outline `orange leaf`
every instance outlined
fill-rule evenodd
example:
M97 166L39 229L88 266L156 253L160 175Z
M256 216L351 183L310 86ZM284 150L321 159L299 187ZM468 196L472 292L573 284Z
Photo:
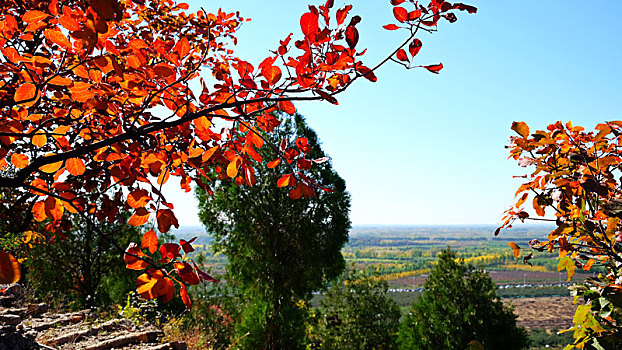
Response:
M15 153L11 155L11 163L17 168L24 168L29 165L29 159L26 155L22 154L17 154Z
M128 205L133 208L142 208L146 206L148 202L152 199L149 195L149 191L142 189L138 189L129 193L127 200Z
M164 169L159 175L157 179L157 183L160 185L162 185L166 183L169 178L170 174L170 172L167 167L167 169Z
M64 207L62 201L56 198L50 196L45 199L44 209L47 217L54 220L59 220L62 216L64 211Z
M141 245L141 249L143 249L147 248L151 254L155 253L158 249L159 243L156 232L152 229L144 233L142 237Z
M53 43L61 47L61 48L70 49L73 47L68 39L60 30L56 29L47 29L44 33L45 37Z
M47 215L45 213L45 208L44 201L39 201L34 204L34 205L32 209L33 216L35 220L39 222L43 221L47 219Z
M77 158L71 158L66 161L65 166L69 173L75 176L79 176L83 174L84 174L85 170L86 170L84 162L81 159Z
M124 260L126 264L126 268L134 270L142 270L150 266L146 261L140 259L140 257L144 257L145 255L140 249L136 243L131 242L125 252L124 256Z
M293 115L296 113L296 109L292 102L288 101L279 101L279 104L278 102L279 109L288 114Z
M44 165L38 168L40 170L46 173L53 173L60 169L62 165L62 161L57 161L59 162L56 162ZM49 154L45 157L55 155L53 152L52 154Z
M238 169L240 164L240 160L237 156L235 159L228 164L227 169L227 174L230 178L234 178L236 177L238 173Z
M295 180L294 176L291 174L285 174L287 175L283 175L277 182L277 186L280 187L282 187L293 186L296 181Z
M10 254L0 249L0 284L10 284L15 283L20 280L21 274L19 264L15 258Z
M60 76L55 76L47 82L50 84L60 86L67 86L71 85L73 81L71 79L62 77Z
M24 83L17 88L15 92L14 97L15 102L24 107L29 107L35 104L37 99L36 94L37 96L37 90L36 86L32 83Z
M180 295L184 304L188 310L189 309L192 307L191 301L187 291L186 286L182 284L180 284Z
M205 162L210 159L215 152L219 147L217 146L215 146L211 148L203 153L202 157L202 161Z
M279 165L281 160L280 158L277 158L267 164L268 168L274 168Z
M32 10L27 12L22 16L22 20L27 23L38 22L42 21L43 20L48 17L49 17L49 15L41 11L36 10Z
M177 52L180 57L184 57L189 53L190 49L189 40L185 37L182 38L182 39L177 42L173 49L174 52Z
M508 242L508 244L511 248L512 249L514 258L517 259L520 255L520 248L516 243L512 242Z
M44 134L38 133L34 135L33 136L31 140L32 144L38 147L41 147L45 145L47 141L47 136Z
M128 224L135 227L140 226L144 224L148 221L150 214L146 209L142 208L138 208L136 211L128 221Z
M518 134L524 138L528 137L530 132L529 128L526 123L522 122L513 122L511 128L513 130L518 133Z

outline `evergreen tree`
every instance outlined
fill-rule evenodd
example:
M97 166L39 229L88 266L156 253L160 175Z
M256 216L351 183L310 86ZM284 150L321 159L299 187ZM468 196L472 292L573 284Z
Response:
M214 195L209 195L201 190L196 191L200 203L200 219L215 240L214 251L226 254L229 262L227 269L249 302L238 328L242 346L251 349L290 349L305 348L304 321L307 312L296 306L298 300L309 300L312 292L320 289L329 281L337 277L346 266L340 249L348 240L350 196L345 191L345 182L331 167L330 161L311 166L312 177L322 186L332 188L334 192L317 191L315 197L295 199L290 198L286 189L277 187L277 180L281 177L282 167L289 167L286 161L276 168L269 168L265 162L257 165L255 172L257 182L255 186L238 186L224 176L209 185L214 188ZM314 131L306 125L303 117L298 114L292 117L281 114L281 123L272 133L262 135L270 144L278 144L285 138L292 142L299 137L305 137L311 147L307 154L307 159L320 159L325 157ZM264 160L277 159L277 150L266 145L257 150Z
M437 263L424 284L424 290L403 321L398 340L401 349L466 349L471 341L478 341L487 349L524 349L528 341L525 330L516 326L516 318L511 307L505 307L496 292L496 285L487 273L456 259L456 255L447 248L439 254Z

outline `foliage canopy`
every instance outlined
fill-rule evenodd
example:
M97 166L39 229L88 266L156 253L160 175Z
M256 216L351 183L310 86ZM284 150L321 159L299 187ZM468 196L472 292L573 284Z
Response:
M505 307L496 293L496 286L487 273L456 259L456 254L447 249L438 254L437 263L424 283L423 292L404 319L399 336L400 349L466 349L472 341L477 341L486 348L495 349L524 349L527 344L527 335L523 328L516 328L516 318L511 308Z
M301 198L279 185L283 178L280 167L288 167L287 163L278 165L264 163L255 168L256 184L252 186L239 186L227 179L217 180L213 183L214 193L210 195L201 189L197 190L201 220L214 239L214 250L228 256L228 273L246 296L252 300L242 318L243 333L251 333L241 340L248 348L283 348L287 343L289 348L296 348L294 344L304 338L304 313L296 305L299 300L309 300L312 292L322 288L343 271L345 264L341 249L348 240L350 196L345 190L345 181L333 170L330 162L320 147L316 133L307 126L303 117L298 114L291 116L282 113L278 118L281 124L270 133L261 136L270 144L295 144L297 149L316 163L307 171L326 191ZM264 158L273 159L277 156L278 149L264 147L258 154Z

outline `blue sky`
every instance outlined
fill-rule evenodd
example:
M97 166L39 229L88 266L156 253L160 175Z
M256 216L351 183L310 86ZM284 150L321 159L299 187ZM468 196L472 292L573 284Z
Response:
M320 102L302 103L295 105L319 135L325 152L331 156L334 167L345 180L352 197L351 221L355 224L497 224L504 210L512 203L515 189L521 183L511 175L522 175L524 171L507 158L506 143L513 133L510 129L511 121L526 121L534 130L559 120L592 129L600 121L622 119L622 67L621 23L622 1L600 1L597 6L585 1L486 1L464 1L479 8L477 14L458 13L458 21L453 24L442 22L437 33L420 35L423 47L416 60L422 64L443 63L445 67L438 76L421 69L408 70L391 63L379 70L377 83L362 81L340 96L338 106ZM239 30L236 54L256 65L290 33L300 35L299 18L307 9L305 1L283 1L212 0L188 2L193 9L240 11L242 16L252 18ZM364 20L357 26L361 37L357 48L369 48L363 60L371 67L405 37L398 32L385 31L381 26L393 22L390 1L349 1L354 7L350 14L359 14ZM195 201L176 193L170 195L177 209L176 214L183 225L198 224ZM347 3L335 1L336 9Z

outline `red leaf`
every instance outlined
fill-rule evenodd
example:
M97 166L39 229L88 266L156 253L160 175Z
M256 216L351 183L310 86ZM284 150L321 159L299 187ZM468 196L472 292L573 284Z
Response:
M169 231L171 226L179 227L178 221L173 212L169 209L161 209L157 211L156 217L158 225L159 232L165 233Z
M410 53L413 57L417 55L419 52L422 46L422 41L416 38L409 44L409 51Z
M420 17L421 17L421 10L415 10L408 13L408 20L411 21L416 19Z
M467 5L460 3L455 3L453 6L454 9L457 9L462 11L466 11L471 14L472 14L477 12L477 8L473 6Z
M372 82L376 82L377 80L377 78L373 72L368 67L360 65L357 65L356 69L357 69L359 73L361 73L364 77Z
M340 25L344 22L346 17L347 17L348 12L352 9L352 5L346 5L338 10L336 16L337 20L337 24Z
M391 4L394 6L396 6L405 2L407 0L391 0Z
M182 257L179 253L180 249L181 249L179 245L174 243L165 243L160 246L160 252L163 259L168 259L172 260L176 258L177 257Z
M443 65L444 64L440 63L436 65L430 65L424 66L422 67L433 73L438 74L441 69L443 69Z
M333 104L338 105L338 102L336 98L325 92L321 90L314 90L314 92L315 92L319 95L325 100Z
M388 30L396 30L402 28L394 24L387 24L382 27Z
M300 21L301 28L304 35L307 36L310 34L315 33L319 31L319 23L318 25L319 18L317 13L308 12L302 15Z
M298 148L303 152L306 153L310 150L310 146L308 144L308 140L304 137L300 137L296 139L295 143Z
M409 60L406 54L405 50L401 49L396 53L396 56L399 60L408 62Z
M287 147L288 143L287 138L283 138L280 143L279 148L280 151L283 152L284 152Z
M270 85L273 85L279 81L281 77L282 73L280 68L276 66L264 66L262 70L262 74L267 80Z
M200 269L198 267L193 260L193 265L197 273L201 280L210 282L215 283L219 282L218 281L218 280L209 275Z
M394 17L400 22L405 22L407 19L408 21L408 11L402 7L394 7L393 9Z
M155 253L158 249L159 243L156 232L152 229L143 234L141 244L141 249L143 249L147 248L151 254Z
M191 245L197 238L196 236L189 241L181 240L179 241L181 246L185 253L189 253L194 251L194 249Z
M349 47L352 49L355 47L358 42L359 38L359 34L357 29L353 26L348 26L345 32L346 41Z
M187 283L193 285L198 285L200 282L199 276L195 273L191 265L185 262L180 263L175 263L175 268L177 273L182 280Z
M323 158L319 158L312 160L312 161L317 164L321 164L329 160L331 158L327 157L321 157Z

